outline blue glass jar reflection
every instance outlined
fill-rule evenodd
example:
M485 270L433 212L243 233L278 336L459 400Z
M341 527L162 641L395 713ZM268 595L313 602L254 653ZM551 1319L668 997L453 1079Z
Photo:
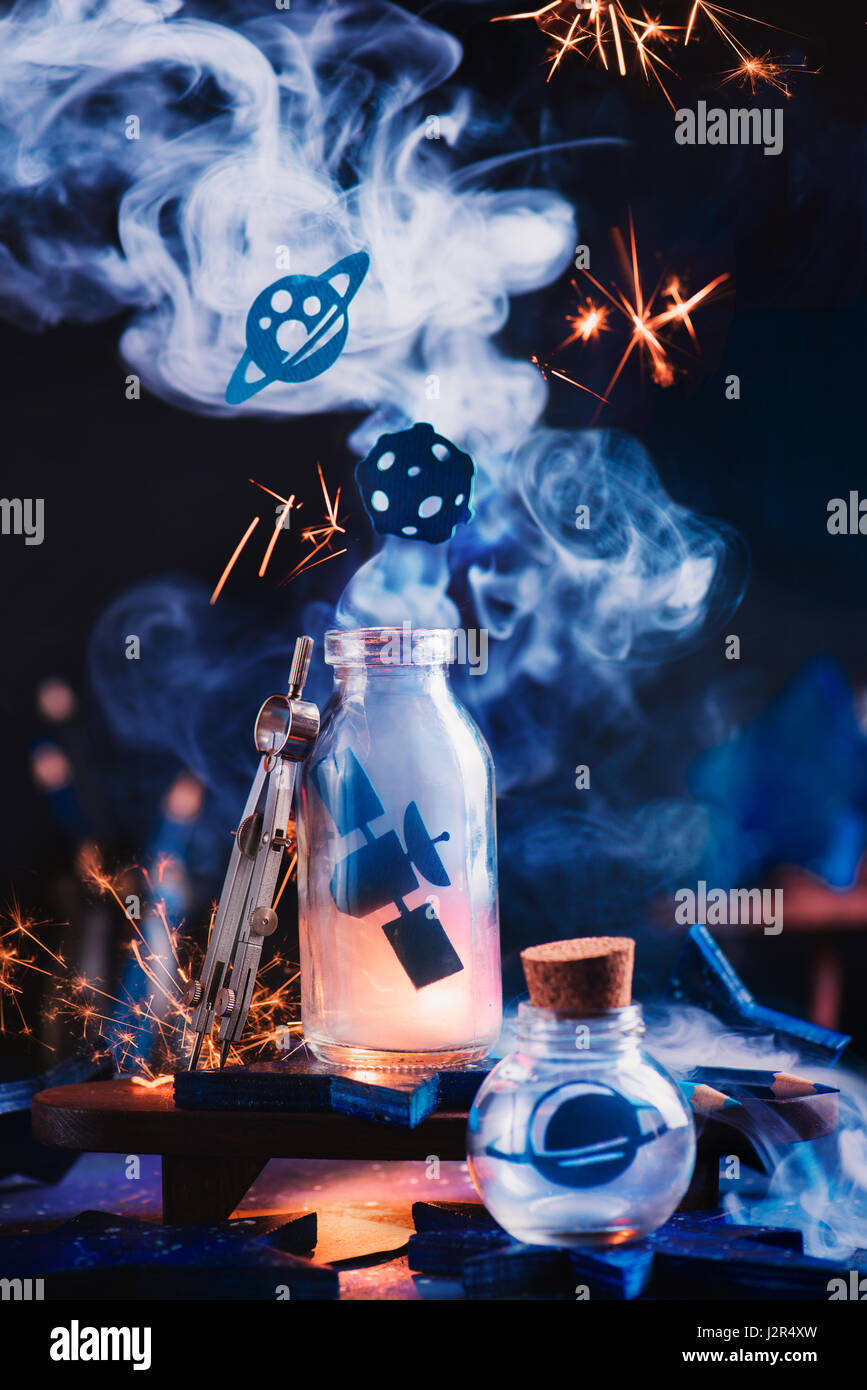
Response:
M498 1063L479 1091L469 1117L468 1153L471 1176L491 1215L514 1237L526 1243L555 1245L614 1244L643 1236L666 1222L689 1186L695 1159L693 1116L673 1079L640 1047L644 1029L640 1006L634 1004L584 1019L565 1018L526 1003L519 1006L517 1050Z

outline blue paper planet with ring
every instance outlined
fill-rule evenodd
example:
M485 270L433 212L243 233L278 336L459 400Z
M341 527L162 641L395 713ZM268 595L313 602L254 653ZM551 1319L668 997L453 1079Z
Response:
M282 277L263 290L253 302L246 320L246 349L237 365L225 392L225 400L232 405L241 404L273 382L296 384L307 382L322 374L335 363L345 345L349 329L348 308L369 269L370 259L366 252L357 252L339 261L317 276L299 274ZM249 378L250 366L257 368L259 375Z
M640 1148L666 1132L668 1127L654 1107L631 1101L604 1083L581 1081L567 1083L549 1090L536 1102L529 1123L524 1152L515 1153L499 1149L496 1142L486 1145L485 1152L491 1157L514 1163L529 1163L549 1182L562 1187L581 1188L601 1186L614 1181L632 1165Z

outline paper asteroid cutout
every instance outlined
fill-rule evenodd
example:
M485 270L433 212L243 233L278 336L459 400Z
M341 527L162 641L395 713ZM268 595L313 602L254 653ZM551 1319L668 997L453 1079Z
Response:
M300 384L319 376L334 364L345 346L349 328L348 307L366 275L370 262L367 252L358 252L339 261L317 276L299 274L286 276L274 282L261 292L253 302L246 321L246 349L237 365L226 390L225 399L231 405L241 404L273 382ZM262 374L251 380L247 376L252 365Z
M475 468L472 458L448 439L436 433L430 423L417 423L408 430L382 435L369 453L356 467L356 478L365 508L377 533L427 541L434 544L450 539L457 525L472 520L471 498Z

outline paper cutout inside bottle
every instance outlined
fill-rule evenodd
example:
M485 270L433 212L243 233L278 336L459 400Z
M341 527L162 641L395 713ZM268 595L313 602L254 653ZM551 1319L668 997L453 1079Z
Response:
M444 436L437 434L430 423L417 423L408 430L383 434L368 454L356 467L356 478L365 507L376 531L437 544L450 539L457 525L472 520L471 498L475 469L473 459Z
M348 308L367 272L370 261L366 252L358 252L339 261L317 276L299 274L285 276L265 288L254 301L246 320L246 348L226 389L225 400L232 405L241 404L273 382L296 384L307 382L327 371L341 354L346 343L349 327Z
M429 882L441 887L450 887L450 878L434 845L450 838L446 830L434 838L427 831L415 800L408 804L403 817L404 846L393 829L376 836L368 823L384 815L384 808L372 784L350 748L322 760L312 773L317 790L342 836L361 830L367 842L337 862L330 884L331 895L340 912L359 919L393 903L401 915L383 925L383 931L416 990L463 970L463 965L429 901L411 910L402 900L420 886L416 870Z
M613 1181L631 1166L640 1147L664 1133L667 1127L657 1111L645 1105L636 1105L614 1089L599 1082L574 1081L549 1091L537 1101L530 1120L525 1152L507 1153L496 1144L487 1144L485 1152L491 1157L514 1163L530 1163L550 1183L571 1188L597 1187Z

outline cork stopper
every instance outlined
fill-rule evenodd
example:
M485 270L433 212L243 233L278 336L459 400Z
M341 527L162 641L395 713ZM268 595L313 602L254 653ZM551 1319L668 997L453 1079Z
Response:
M532 1004L569 1017L579 1017L630 1004L634 958L634 942L632 938L600 936L547 943L522 950L521 958Z

